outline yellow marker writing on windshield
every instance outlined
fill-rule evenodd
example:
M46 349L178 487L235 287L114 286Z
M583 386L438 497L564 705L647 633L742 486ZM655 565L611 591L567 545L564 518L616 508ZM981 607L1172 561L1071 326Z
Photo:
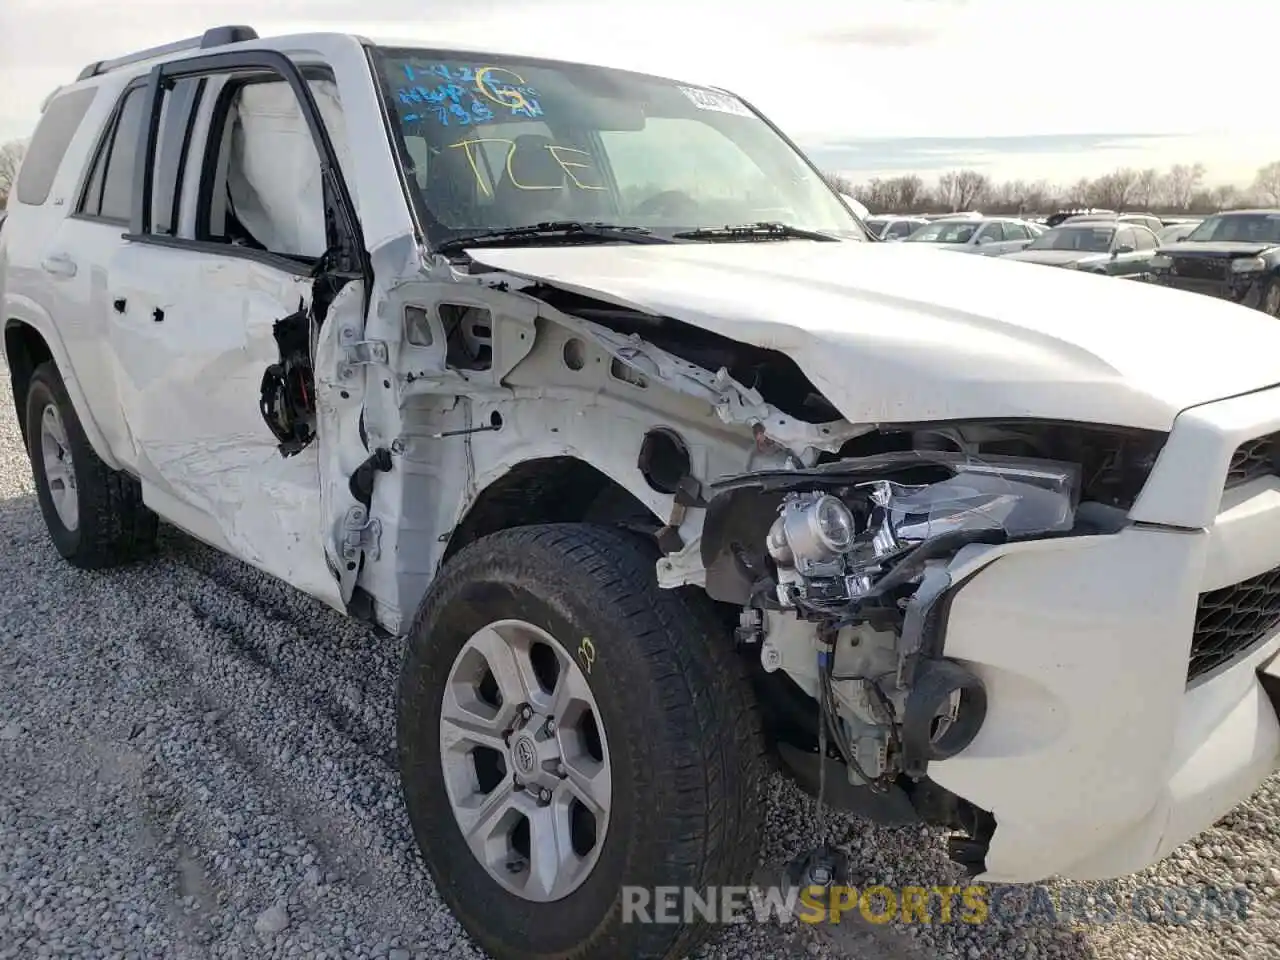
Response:
M514 78L516 84L524 84L524 78L512 71L494 65L475 70L475 83L477 91L483 96L490 100L515 112L521 111L530 112L530 107L522 92L512 87L500 92L503 96L499 96L497 91L489 89L486 84L490 74L496 72L506 74Z
M571 168L588 169L593 169L593 163L567 160L561 156L560 152L577 155L589 161L592 159L590 154L583 150L555 145L549 145L545 147L578 188L585 190L605 190L605 186L586 184L581 181Z
M505 168L510 185L522 190L560 190L564 184L536 184L519 182L512 169L512 163L516 153L516 141L505 138L468 138L450 145L450 149L462 149L483 195L491 196L492 192L478 161L477 146L489 143L506 144ZM605 190L605 187L585 183L574 173L574 169L592 169L591 155L583 150L555 145L543 145L562 170L578 188L585 190ZM561 152L573 155L578 159L569 159L561 156Z

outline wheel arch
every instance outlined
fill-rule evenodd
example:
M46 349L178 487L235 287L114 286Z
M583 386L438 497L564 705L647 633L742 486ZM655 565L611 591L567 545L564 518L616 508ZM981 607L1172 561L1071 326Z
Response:
M554 455L519 462L486 486L474 497L453 529L440 562L446 562L463 547L487 535L511 528L545 523L588 522L617 525L643 532L655 532L665 521L624 485L588 462L573 455Z
M90 445L101 460L114 470L121 469L94 416L72 367L64 345L50 323L37 318L28 311L17 317L11 309L4 325L4 356L9 369L15 413L19 422L24 442L27 438L24 411L31 375L42 362L53 362L57 368Z

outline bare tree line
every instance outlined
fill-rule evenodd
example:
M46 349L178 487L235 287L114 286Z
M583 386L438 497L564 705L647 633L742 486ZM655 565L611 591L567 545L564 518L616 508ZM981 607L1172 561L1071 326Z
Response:
M1259 167L1251 184L1206 186L1204 164L1179 164L1165 170L1122 167L1095 179L1081 178L1067 188L1044 180L995 181L979 171L967 169L944 172L931 184L913 174L858 183L844 175L832 173L825 175L835 189L858 198L873 212L905 213L980 209L990 213L1047 213L1060 208L1092 207L1172 213L1203 213L1252 205L1280 206L1280 160ZM15 140L0 145L0 209L4 208L26 148L25 141Z
M16 177L20 163L25 153L26 147L25 142L15 140L0 145L0 211L5 208L8 196Z
M826 174L828 180L838 191L856 197L874 213L912 213L975 210L996 214L1045 214L1055 210L1088 207L1169 213L1205 213L1254 205L1280 207L1280 160L1261 166L1248 186L1232 185L1206 186L1204 164L1179 164L1165 170L1122 167L1095 179L1083 178L1066 187L1045 181L1016 180L997 182L977 170L967 169L944 172L930 185L917 175L873 179L861 184L842 174Z

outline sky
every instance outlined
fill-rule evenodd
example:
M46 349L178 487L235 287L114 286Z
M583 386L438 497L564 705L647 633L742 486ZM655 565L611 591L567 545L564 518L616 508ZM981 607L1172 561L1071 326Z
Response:
M1210 182L1249 183L1257 167L1280 158L1280 131L1266 83L1275 62L1280 3L1275 0L1156 1L1148 0L792 0L471 0L453 4L400 0L121 0L0 0L0 141L29 136L44 97L90 62L199 33L209 26L244 22L266 35L324 30L557 57L623 67L731 89L755 105L803 147L821 167L859 180L914 172L928 179L945 170L971 166L999 179L1043 179L1064 184L1123 166L1158 167L1202 161Z

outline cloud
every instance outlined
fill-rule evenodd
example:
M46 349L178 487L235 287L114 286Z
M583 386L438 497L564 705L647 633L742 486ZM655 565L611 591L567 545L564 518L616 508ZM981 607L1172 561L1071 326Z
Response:
M921 45L937 37L936 30L927 26L918 24L898 24L884 23L849 28L814 37L818 42L835 46L845 45L896 48L905 48Z
M1215 0L1209 16L1199 6L1176 10L1157 0L877 0L876 4L791 0L783 5L725 0L468 0L467 4L433 5L414 0L279 0L129 0L124 7L95 0L0 0L0 139L29 133L44 95L94 60L192 35L218 23L251 23L263 34L331 30L587 60L729 87L753 102L799 142L824 150L836 144L862 145L852 156L869 163L868 141L898 141L878 147L881 169L901 169L910 163L965 156L1002 157L1045 169L1050 157L1073 155L1081 166L1118 162L1120 155L1142 163L1170 163L1171 130L1196 135L1211 168L1250 169L1280 155L1248 83L1224 96L1222 84L1202 80L1249 77L1242 64L1269 64L1274 58L1272 31L1240 27L1274 20L1274 0ZM1086 139L1057 153L1025 150L1013 138L1070 135ZM928 154L911 142L922 137L951 138L953 145ZM1090 137L1108 137L1126 147L1089 147ZM1174 66L1195 72L1184 82L1169 79ZM958 144L976 137L988 141L981 149ZM1139 51L1140 57L1117 57L1116 49Z

